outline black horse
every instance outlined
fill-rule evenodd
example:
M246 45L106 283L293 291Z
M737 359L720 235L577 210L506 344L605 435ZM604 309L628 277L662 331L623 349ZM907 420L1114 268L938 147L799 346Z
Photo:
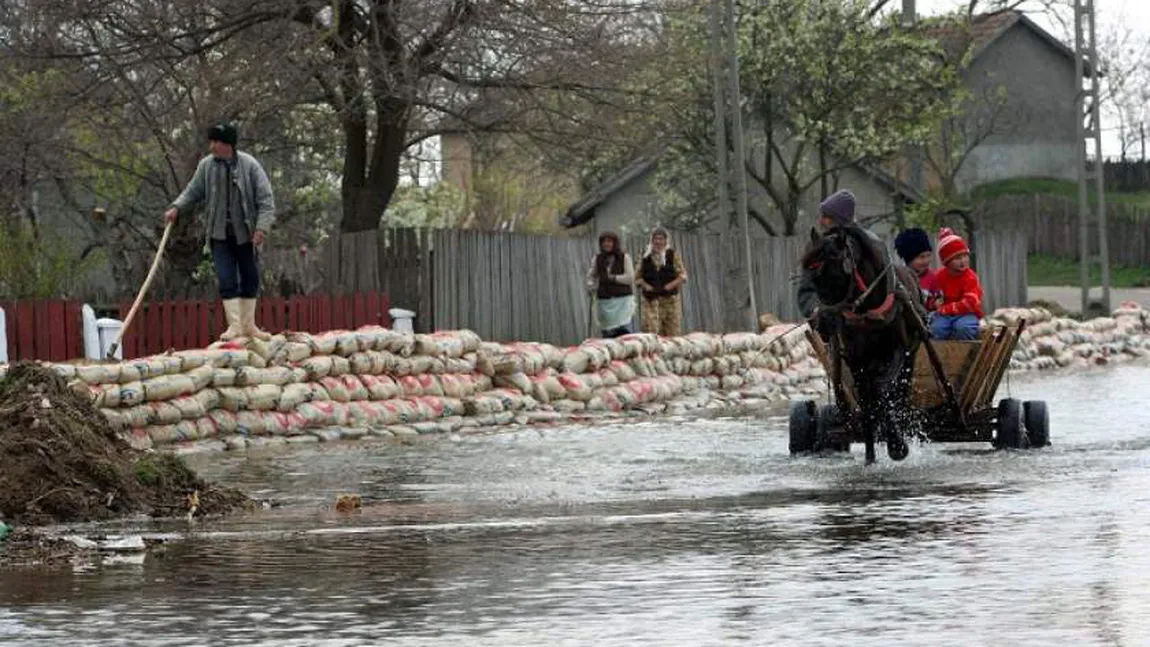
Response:
M921 316L921 303L916 279L908 268L892 264L882 243L867 231L853 225L831 229L825 235L812 228L810 244L802 260L804 272L817 294L819 304L813 323L818 332L828 343L831 377L840 414L848 431L861 432L865 440L867 462L873 462L875 439L885 440L889 457L895 460L903 460L909 452L904 434L917 418L910 402L913 358L923 337L922 328L914 318Z

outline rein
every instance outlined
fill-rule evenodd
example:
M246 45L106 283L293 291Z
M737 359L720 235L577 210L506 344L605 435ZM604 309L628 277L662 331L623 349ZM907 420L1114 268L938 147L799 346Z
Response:
M847 255L851 263L853 277L857 288L862 292L852 301L849 294L840 302L827 307L828 310L840 312L847 320L856 321L863 318L872 319L883 319L888 315L894 304L894 293L889 294L880 306L861 315L854 313L874 291L892 268L892 263L885 263L885 267L868 286L858 269L858 263L854 256L853 248L847 245Z

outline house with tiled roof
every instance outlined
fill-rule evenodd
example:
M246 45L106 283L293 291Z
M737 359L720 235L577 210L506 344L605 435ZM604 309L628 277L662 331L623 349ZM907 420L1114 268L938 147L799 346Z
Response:
M840 175L838 185L855 190L862 219L881 219L897 212L902 204L916 201L945 182L952 182L957 193L991 182L1020 177L1076 179L1075 75L1073 50L1019 11L1005 11L975 16L969 21L923 22L922 28L939 42L954 62L965 61L963 76L970 97L961 114L947 124L923 154L908 155L881 167L870 165L846 168ZM614 230L659 220L656 192L652 181L659 155L649 154L636 159L577 200L560 216L560 224L567 228L585 226L594 231ZM819 197L813 190L803 204L804 220L813 220ZM765 196L751 195L752 204Z
M955 58L965 56L963 76L969 97L961 114L945 126L939 140L928 145L925 157L901 164L897 174L918 190L937 188L949 177L958 193L992 182L1025 177L1074 180L1076 176L1076 147L1083 144L1077 140L1075 100L1076 92L1074 51L1020 11L1004 11L972 17L970 21L923 25L926 30L941 42L946 52Z

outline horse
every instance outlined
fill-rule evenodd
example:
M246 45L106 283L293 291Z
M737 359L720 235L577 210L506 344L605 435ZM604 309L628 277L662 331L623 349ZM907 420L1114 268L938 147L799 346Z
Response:
M866 445L866 462L873 463L877 438L885 441L890 458L897 461L905 459L909 452L903 428L916 419L910 402L913 359L923 339L924 328L912 318L924 315L916 279L909 268L894 265L878 239L859 226L833 227L823 235L812 227L810 243L802 259L803 267L815 289L819 304L813 325L828 344L830 363L828 367L840 414L848 431L861 431ZM843 363L849 371L842 371Z

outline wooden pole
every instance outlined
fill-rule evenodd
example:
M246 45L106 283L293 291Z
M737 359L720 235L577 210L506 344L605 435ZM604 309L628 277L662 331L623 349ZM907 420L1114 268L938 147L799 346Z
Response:
M111 346L105 358L111 360L115 358L115 354L118 349L144 298L154 278L170 236L171 231L174 225L174 221L169 221L165 228L154 259L144 281L115 341Z

